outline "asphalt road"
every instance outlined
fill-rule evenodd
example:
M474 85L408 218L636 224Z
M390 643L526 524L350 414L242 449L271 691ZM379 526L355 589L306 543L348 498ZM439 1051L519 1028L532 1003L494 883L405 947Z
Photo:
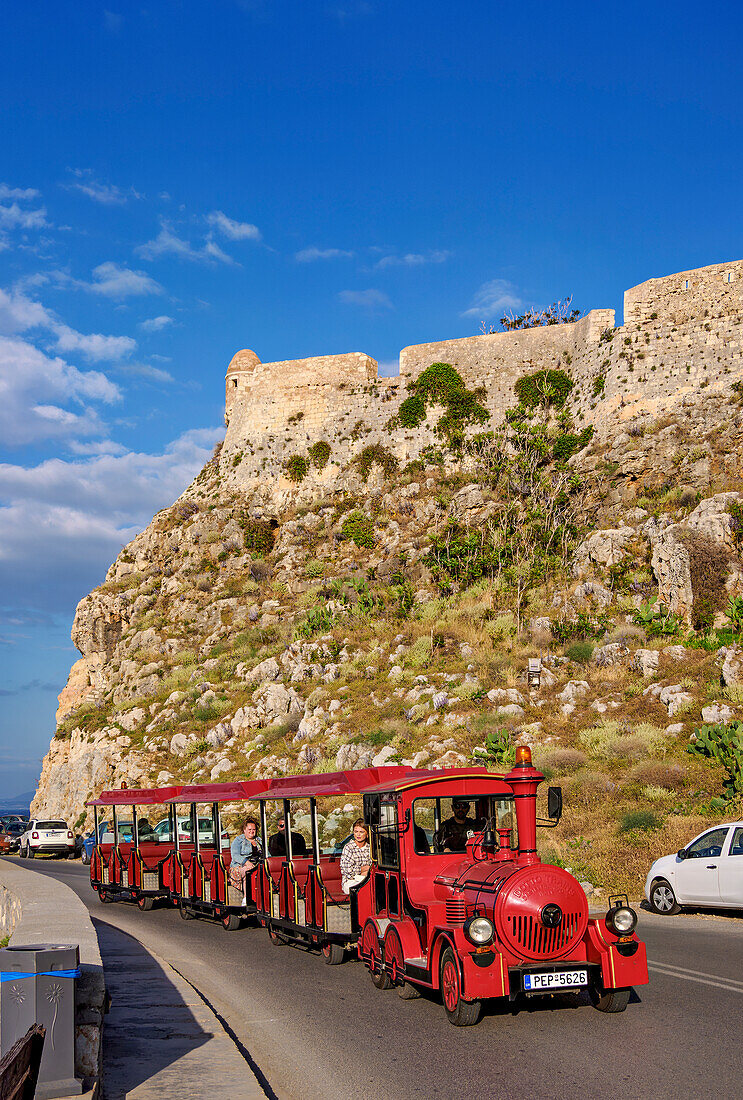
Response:
M347 1100L351 1098L528 1098L534 1100L585 1097L630 1100L634 1098L738 1098L743 1088L743 921L734 916L681 916L661 918L642 913L639 923L651 964L651 985L641 988L623 1015L603 1015L587 1004L576 1008L535 999L513 1011L485 1011L478 1027L453 1029L436 999L400 1000L394 990L380 993L358 961L328 968L318 956L294 948L272 946L265 930L252 926L230 934L212 922L182 920L176 910L158 909L144 914L128 903L101 905L87 882L88 869L76 863L36 860L32 869L57 877L77 891L96 918L130 933L173 965L216 1007L264 1074L274 1095L284 1100Z

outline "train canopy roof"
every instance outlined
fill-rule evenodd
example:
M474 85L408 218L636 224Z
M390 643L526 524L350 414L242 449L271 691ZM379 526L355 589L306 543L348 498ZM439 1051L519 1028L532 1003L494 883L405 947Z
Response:
M87 801L85 806L117 806L148 805L161 804L172 800L172 796L176 795L181 789L178 785L164 788L145 789L126 788L102 792L98 798Z
M380 784L388 789L409 774L414 771L410 766L398 765L366 768L341 772L292 776L277 778L270 781L264 792L251 796L259 800L278 800L300 798L311 798L342 794L361 794Z
M503 783L505 773L494 773L483 767L471 767L469 768L452 768L436 770L407 768L405 774L398 777L394 777L389 781L383 776L379 782L365 789L365 793L378 793L404 790L436 783L447 783L452 784L487 778L490 782Z
M221 784L215 783L209 784L185 785L177 789L173 796L165 800L170 803L208 803L234 801L242 801L254 798L269 785L269 780L265 779L255 780L235 781Z

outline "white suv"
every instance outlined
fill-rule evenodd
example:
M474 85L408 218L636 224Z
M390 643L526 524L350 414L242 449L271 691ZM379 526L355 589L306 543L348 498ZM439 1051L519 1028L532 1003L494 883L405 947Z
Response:
M58 855L68 857L73 857L75 852L75 837L65 821L33 819L30 823L28 829L21 835L19 853L22 858L32 858L38 854Z

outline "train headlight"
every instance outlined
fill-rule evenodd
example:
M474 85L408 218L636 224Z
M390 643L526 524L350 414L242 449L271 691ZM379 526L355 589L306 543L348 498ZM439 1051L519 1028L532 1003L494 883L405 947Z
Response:
M619 936L627 936L633 933L637 924L637 914L628 906L617 906L608 911L606 919L606 923L613 932Z
M494 935L494 927L492 923L488 918L480 916L476 916L469 919L464 926L464 935L474 944L480 947L489 945L493 941Z

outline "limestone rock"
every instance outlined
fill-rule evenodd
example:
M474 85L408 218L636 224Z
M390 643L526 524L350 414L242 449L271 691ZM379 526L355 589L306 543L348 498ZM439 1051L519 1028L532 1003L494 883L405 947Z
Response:
M659 694L660 701L666 706L669 717L673 717L678 711L686 709L689 703L693 702L693 696L684 690L680 684L666 686L662 689Z
M399 754L394 747L389 745L384 747L373 757L371 766L376 767L381 767L390 762L390 761Z
M721 675L722 681L725 685L730 686L743 683L743 648L736 643L729 646L726 652L724 662L722 666Z
M588 682L584 681L574 681L572 680L567 682L562 691L557 694L557 698L566 704L570 704L574 705L590 690Z
M715 724L719 723L726 724L732 720L735 716L735 710L725 703L715 703L702 708L701 714L703 723Z
M644 677L653 676L658 669L659 663L659 654L657 650L653 650L641 648L635 652L631 664L632 670L638 672Z
M222 775L232 770L233 764L226 758L217 762L211 770L210 773L210 779L213 783Z
M599 667L607 667L622 663L629 653L627 646L619 642L612 642L600 647L595 650L592 655L592 661Z
M128 731L132 731L144 721L145 717L145 711L140 707L135 707L129 711L119 714L113 715L113 721Z
M525 715L525 710L520 706L516 704L508 704L496 707L496 714L500 717L522 719Z
M582 542L575 551L573 563L573 574L580 577L593 565L606 568L617 564L625 557L627 545L631 539L635 537L635 529L624 526L619 528L602 530L595 532Z
M171 739L169 750L172 755L184 755L188 748L189 744L189 739L184 733L175 733Z
M496 688L490 690L486 696L491 703L503 705L512 704L523 706L525 702L523 695L516 688Z
M360 744L350 743L340 747L337 752L336 757L336 769L340 771L353 770L372 766L373 752Z

